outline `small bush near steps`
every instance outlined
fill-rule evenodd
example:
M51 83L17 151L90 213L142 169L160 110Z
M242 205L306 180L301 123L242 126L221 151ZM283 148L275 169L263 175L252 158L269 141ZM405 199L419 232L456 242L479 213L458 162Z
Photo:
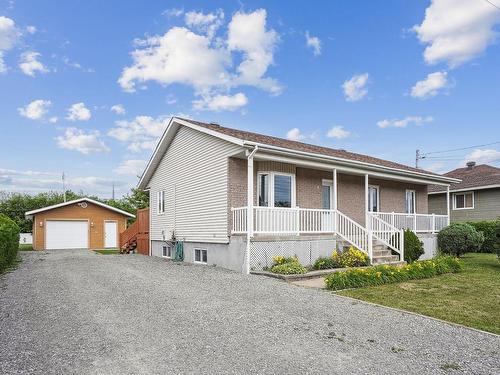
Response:
M424 254L423 244L412 230L406 229L404 232L404 260L409 263L418 260L420 256Z
M298 274L303 274L307 272L307 269L301 265L297 257L289 257L277 256L272 259L274 263L269 270L269 271L273 273L285 275Z
M430 260L414 262L405 266L397 266L383 265L367 268L346 270L332 273L325 278L325 282L328 289L333 290L337 290L379 285L391 283L400 282L416 279L428 278L445 273L452 273L459 272L462 268L460 261L456 257L444 256Z
M368 255L360 250L355 248L352 245L347 251L341 252L334 251L330 257L322 257L317 259L313 265L313 269L317 270L338 268L355 267L367 266L369 263Z

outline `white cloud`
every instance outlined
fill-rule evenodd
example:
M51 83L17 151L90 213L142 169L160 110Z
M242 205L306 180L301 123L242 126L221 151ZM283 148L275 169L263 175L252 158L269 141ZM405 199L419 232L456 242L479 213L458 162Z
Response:
M163 15L170 18L171 17L179 17L183 15L184 14L184 10L183 9L175 8L171 8L162 12L162 16Z
M328 131L327 136L327 137L332 138L341 139L349 137L351 134L350 132L346 130L341 126L334 126Z
M273 62L275 48L279 38L275 30L268 30L266 26L267 11L260 9L251 13L236 12L227 27L227 41L220 37L214 37L222 23L223 15L222 11L207 14L192 12L186 13L186 24L200 33L195 32L186 27L173 27L163 35L156 35L136 42L136 48L131 54L133 62L131 66L124 68L118 82L124 91L133 92L138 84L142 85L151 80L163 85L178 83L193 87L195 95L201 100L194 100L194 104L204 101L204 97L215 98L219 96L234 97L229 90L242 85L258 87L273 94L279 94L282 88L276 80L266 76L267 70ZM236 68L233 60L240 61Z
M130 160L125 160L116 168L114 170L115 173L121 175L125 175L140 176L144 170L145 166L146 166L147 162L146 160L141 160L134 159Z
M117 104L115 105L114 105L109 109L113 112L120 115L123 115L127 112L122 104Z
M11 19L0 15L0 73L3 73L7 71L7 66L5 65L4 58L5 53L14 47L14 46L18 41L21 35L20 31L17 28L14 21Z
M233 111L238 109L244 106L248 103L248 99L244 93L238 93L234 95L217 95L213 96L205 95L201 98L203 99L193 101L193 107L198 110L204 110L219 111L224 110Z
M53 123L54 124L58 122L58 117L56 116L52 116L54 117L51 117L48 119L49 123Z
M422 125L426 123L429 123L434 121L433 117L429 116L425 117L419 116L408 116L402 119L385 119L377 122L377 126L381 128L387 128L391 127L400 128L404 128L410 125Z
M429 64L434 64L440 62L446 62L451 67L456 67L472 59L485 51L488 46L496 40L497 34L493 28L500 20L500 11L486 1L468 0L433 0L431 4L426 10L424 19L422 23L413 27L420 41L427 45L424 52L424 59Z
M150 116L138 116L129 121L125 120L116 121L114 127L107 132L108 136L112 137L122 142L129 143L128 149L133 152L139 152L143 150L150 150L154 149L158 139L166 128L171 117L162 116L157 118L156 119Z
M62 58L63 63L68 66L75 69L80 70L83 72L89 73L93 73L96 71L92 68L88 68L84 67L79 63L71 60L66 56Z
M276 31L267 29L266 24L267 12L263 8L250 13L236 12L228 26L228 37L227 44L230 51L239 51L243 53L243 60L237 68L239 75L233 84L239 84L255 86L263 89L275 94L281 93L282 88L276 80L264 76L269 66L273 64L274 60L274 53L279 37Z
M40 53L33 51L27 51L22 54L20 60L19 66L23 73L32 77L34 77L37 72L42 73L47 73L49 70L38 60L41 55Z
M321 42L319 38L317 37L310 36L309 31L306 31L305 37L306 35L306 40L307 46L312 48L314 56L318 56L321 55Z
M29 119L34 120L42 120L48 112L51 105L51 101L39 99L40 100L35 100L23 107L18 108L20 115Z
M37 28L35 26L31 25L30 25L26 27L26 31L30 34L35 34L37 32Z
M433 163L423 168L425 169L425 170L436 173L441 174L445 173L446 171L444 170L445 164L441 162L435 162L437 163Z
M298 128L292 128L287 132L286 137L289 140L296 141L300 141L304 139L304 135L302 135L300 129Z
M411 97L422 99L426 99L437 95L441 89L446 88L448 85L447 72L435 72L430 74L423 80L418 82L412 87L411 92Z
M61 179L62 171L55 172L24 170L0 169L0 186L2 190L13 191L35 192L50 191L62 191L62 181ZM125 193L128 187L126 182L106 177L90 176L73 176L66 171L66 188L76 191L83 191L88 194L97 194L101 196L107 196L111 195L112 187L113 183L118 193Z
M55 138L57 142L58 147L65 149L77 151L84 154L103 152L111 151L100 138L100 134L99 131L94 131L84 132L83 130L75 128L67 128L63 136L59 136Z
M345 81L342 86L344 91L344 94L347 101L356 101L360 100L365 97L368 92L366 87L368 83L369 77L369 73L363 73L365 74L355 75L350 79Z
M478 164L495 164L500 163L500 151L492 149L476 149L466 156L464 162L460 165L464 166L466 162L470 161L474 161Z
M68 114L66 118L67 119L71 121L88 121L91 117L91 113L89 109L84 106L86 105L82 102L78 103L76 103L71 106L68 110Z
M224 12L220 9L213 13L209 13L205 14L200 12L195 12L193 11L185 13L185 22L188 27L196 29L206 34L210 40L216 33L217 29L221 27L224 19Z

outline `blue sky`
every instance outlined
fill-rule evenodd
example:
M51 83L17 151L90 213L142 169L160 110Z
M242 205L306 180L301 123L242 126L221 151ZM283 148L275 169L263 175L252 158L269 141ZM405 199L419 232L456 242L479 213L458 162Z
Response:
M34 192L60 188L60 174L64 170L70 188L110 198L113 181L119 195L135 185L144 163L170 116L177 114L234 127L353 151L413 165L417 147L424 153L500 142L499 114L500 110L500 51L497 34L500 30L500 10L483 0L387 1L354 2L337 0L314 5L304 2L222 1L149 2L129 1L0 1L0 190ZM443 173L471 159L500 166L500 143L452 152L428 155L420 166Z

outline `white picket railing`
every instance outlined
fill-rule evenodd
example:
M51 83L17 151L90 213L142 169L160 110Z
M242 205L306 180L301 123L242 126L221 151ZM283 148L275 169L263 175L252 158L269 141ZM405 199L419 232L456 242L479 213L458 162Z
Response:
M400 259L402 260L404 256L404 235L403 230L396 227L392 225L373 213L368 213L368 220L369 230L374 238L374 239L378 240L396 252L400 255Z
M447 215L423 214L412 214L380 212L375 212L371 215L378 217L384 221L399 229L410 229L417 233L436 233L438 232L449 224Z
M337 234L347 241L361 250L370 254L371 247L368 232L364 227L337 210L321 209L305 209L296 207L292 208L272 207L265 207L255 206L253 216L254 220L253 233L258 234L278 235L297 234ZM232 208L232 234L242 234L247 232L247 207L240 207L238 208Z

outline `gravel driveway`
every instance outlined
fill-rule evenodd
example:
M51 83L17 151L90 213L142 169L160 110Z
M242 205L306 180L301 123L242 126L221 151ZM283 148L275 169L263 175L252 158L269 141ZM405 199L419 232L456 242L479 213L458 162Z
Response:
M173 373L238 374L257 373L262 374L329 373L376 374L449 373L492 374L500 372L500 337L458 327L333 295L328 292L293 286L277 280L256 276L246 276L221 269L192 265L177 265L159 258L141 256L100 255L85 251L23 252L23 261L17 270L0 277L0 373L61 374L160 374Z

